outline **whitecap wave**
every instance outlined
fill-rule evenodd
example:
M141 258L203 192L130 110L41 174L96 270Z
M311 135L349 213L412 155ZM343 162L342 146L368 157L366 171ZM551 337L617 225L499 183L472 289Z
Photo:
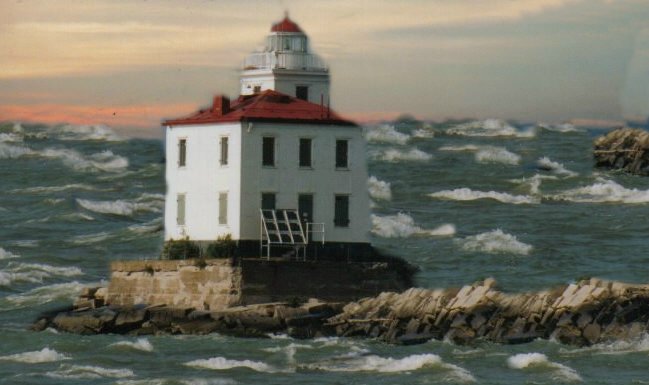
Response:
M474 252L482 252L492 254L510 254L527 255L532 251L533 246L521 242L513 235L505 233L502 230L498 229L492 231L472 236L459 240L459 241L463 250Z
M154 349L152 344L145 338L139 338L135 341L121 341L108 345L112 347L127 348L147 352L152 352Z
M476 152L475 157L476 161L483 163L498 163L510 165L516 165L520 163L521 158L518 154L513 153L502 147L486 147Z
M4 143L0 143L0 159L13 159L28 155L35 153L31 149L22 146L12 145Z
M520 186L528 188L531 194L536 195L540 195L540 187L543 180L557 180L558 178L557 176L536 174L533 176L528 178L514 179L508 181L512 183L519 184Z
M0 143L9 142L22 142L23 140L23 136L16 133L0 133Z
M282 347L275 347L262 349L262 350L273 353L283 352L286 356L289 364L296 364L295 356L298 349L311 349L314 347L310 345L291 343L287 345Z
M377 160L390 162L411 161L427 161L432 159L432 155L418 149L411 149L407 151L404 151L396 149L388 149L386 150L378 151L373 153L373 158Z
M580 375L573 369L565 365L554 362L548 360L547 356L541 353L521 353L510 357L507 359L507 363L510 368L521 370L534 367L544 369L542 368L549 369L553 372L552 378L560 381L575 382L579 382L583 381Z
M32 306L39 305L58 300L72 300L77 297L84 287L88 286L88 284L82 284L76 281L49 285L35 288L24 293L16 294L5 297L7 303L8 302L10 307L21 306ZM5 302L0 299L0 303Z
M158 201L156 202L118 200L114 201L95 201L77 198L76 201L80 206L87 210L102 214L109 214L123 216L131 216L137 212L160 212L163 204Z
M56 276L69 277L81 275L82 271L77 267L61 267L35 263L23 263L9 262L6 267L0 270L0 286L9 286L15 283L22 283L26 282L31 283L38 283L42 282L46 279L51 278Z
M433 131L432 128L421 128L413 131L411 135L415 138L426 139L433 138L435 135L434 129Z
M474 152L479 150L480 146L468 144L470 145L454 146L443 146L438 149L440 151L461 152Z
M0 247L0 260L18 258L19 256L8 251ZM1 286L1 282L0 284Z
M38 351L33 351L3 356L0 356L0 361L9 361L25 363L42 363L53 362L70 359L70 357L64 354L60 353L55 350L48 347L46 347Z
M506 193L491 191L486 192L482 191L474 190L467 188L459 188L452 190L444 190L427 195L434 198L435 198L459 201L469 201L483 199L492 199L503 203L516 204L536 204L540 203L540 199L532 196L518 195L514 195Z
M410 140L411 136L400 132L396 130L394 126L390 125L381 125L374 127L367 127L365 130L365 137L368 142L383 143L387 143L404 145Z
M51 128L51 132L58 135L59 140L94 141L121 141L126 140L114 132L112 128L104 125L68 125L58 126Z
M93 171L116 172L124 171L128 167L129 163L127 158L114 154L112 151L108 150L86 156L75 150L65 148L61 149L53 148L48 148L38 153L42 157L60 159L66 166L79 171Z
M543 157L537 160L537 165L539 169L568 177L573 177L578 175L578 173L566 169L564 165L560 163L553 161L547 157Z
M227 370L235 368L248 368L258 372L275 373L279 371L275 368L263 362L248 360L233 360L222 357L214 357L207 359L200 359L187 362L184 365L197 368L216 370Z
M156 218L148 222L140 224L136 224L128 226L128 230L136 234L141 234L139 235L155 233L164 229L162 218Z
M540 123L536 126L544 130L562 133L583 132L582 130L578 128L574 125L570 123L550 124L544 123Z
M547 198L549 199L562 200L580 203L611 203L640 204L649 203L649 190L628 189L619 184L614 181L598 178L597 182L591 185L565 191Z
M19 189L12 190L11 192L18 193L41 193L60 192L70 190L84 190L91 191L96 190L96 187L86 184L75 184L77 183L60 186L39 186L27 188Z
M532 128L527 130L521 131L504 121L499 119L487 119L485 120L475 121L459 124L446 130L446 134L450 135L482 137L506 137L529 138L536 136L536 131Z
M58 370L47 372L46 375L51 378L68 379L88 379L111 378L124 378L133 377L134 373L132 370L123 368L121 369L110 369L97 366L83 365L67 365L63 364Z
M387 216L383 216L371 215L372 225L372 232L377 235L386 238L398 238L409 237L414 235L427 236L453 236L455 233L455 226L451 224L445 224L433 229L424 229L416 225L412 217L403 213L398 213L397 215Z
M440 356L433 354L415 354L400 359L390 358L386 358L375 355L362 356L354 359L347 360L343 363L329 363L325 362L306 366L311 369L339 372L368 372L391 373L410 372L426 368L434 367L450 371L451 377L462 382L474 382L476 381L469 371L461 367L443 362Z
M382 181L378 179L374 176L370 176L367 183L370 196L372 199L389 201L392 199L391 186L389 182Z

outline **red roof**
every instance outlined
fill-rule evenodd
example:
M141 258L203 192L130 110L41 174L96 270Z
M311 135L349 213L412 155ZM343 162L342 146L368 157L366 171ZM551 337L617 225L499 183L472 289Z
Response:
M304 33L296 23L289 19L288 15L286 15L284 19L280 22L272 25L271 32L287 32Z
M257 94L241 96L229 105L227 98L216 96L213 107L204 109L185 117L163 121L163 125L168 126L219 123L244 121L324 124L347 125L357 125L353 122L345 119L324 106L292 97L273 90L267 90Z

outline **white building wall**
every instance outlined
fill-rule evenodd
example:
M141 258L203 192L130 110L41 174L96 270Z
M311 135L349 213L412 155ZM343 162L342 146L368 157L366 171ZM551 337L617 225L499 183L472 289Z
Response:
M370 221L369 198L367 187L366 150L360 127L305 124L290 124L252 123L242 131L242 142L241 223L240 239L260 239L260 209L262 192L276 192L276 208L298 209L298 193L312 193L314 197L314 222L325 223L326 241L335 242L369 242ZM349 227L334 227L334 201L336 193L349 195ZM345 170L337 170L335 166L335 144L337 139L349 139L348 161L350 166ZM262 139L265 135L275 137L275 167L262 167ZM299 166L299 138L312 138L312 168L302 170Z
M240 237L241 176L241 123L228 124L194 125L167 127L166 136L166 170L167 192L165 211L165 239L178 239L187 236L194 240L214 240L221 235L230 234L236 239ZM228 193L227 225L219 225L219 195L222 191ZM180 227L177 223L177 194L186 194L185 225ZM220 166L220 139L223 135L228 137L228 165ZM186 150L186 166L179 167L179 139L187 139Z
M259 86L262 91L270 89L295 97L296 97L296 86L308 86L308 101L316 104L320 104L322 99L325 105L328 103L330 89L329 74L326 72L318 72L283 70L277 69L272 71L266 71L256 70L244 71L241 76L241 95L250 95L254 93L255 86Z
M240 81L241 85L241 90L240 95L253 95L255 86L261 87L261 91L268 90L268 89L275 90L275 79L273 74L271 70L267 70L263 71L259 70L252 70L248 71L245 71L242 73ZM293 97L295 92L293 90Z

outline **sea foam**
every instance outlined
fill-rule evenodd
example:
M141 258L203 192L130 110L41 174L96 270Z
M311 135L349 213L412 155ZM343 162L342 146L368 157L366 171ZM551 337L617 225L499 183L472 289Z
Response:
M123 171L128 167L129 163L127 158L115 154L109 150L87 156L84 155L75 150L64 148L47 148L37 154L47 158L53 158L61 160L63 164L72 169L79 171L94 171L117 172Z
M108 201L95 201L77 198L76 201L82 207L87 210L102 214L109 214L123 216L132 216L134 213L146 211L151 212L160 212L162 206L159 202L133 201L124 200Z
M492 231L472 236L471 235L459 241L463 250L474 252L482 252L492 254L510 254L527 255L532 251L533 246L521 242L513 235L505 233L502 230L498 229Z
M9 262L6 267L0 270L0 286L9 286L15 283L27 282L34 283L43 282L45 279L57 276L69 277L81 275L82 273L81 269L74 267L58 267L45 264L29 263L23 263Z
M562 200L580 203L611 203L640 204L649 203L649 190L628 189L617 183L615 181L598 178L597 182L591 185L583 187L568 190L547 198L558 200Z
M372 154L373 158L377 160L390 162L411 161L427 161L432 159L432 155L418 149L412 149L405 151L400 150L391 148L386 150L377 151Z
M394 126L390 125L381 125L374 127L369 127L365 129L365 137L368 142L397 144L404 145L410 140L411 136L400 132L396 130Z
M390 201L392 198L391 187L390 183L378 179L374 176L370 176L367 183L370 196L372 199Z
M482 191L474 190L467 188L459 188L452 190L444 190L429 194L430 197L435 198L459 201L469 201L483 199L492 199L503 203L516 204L536 204L540 203L540 199L532 196L518 195L513 195L506 193L491 191L486 192Z
M33 351L3 356L0 356L0 361L9 361L25 363L43 363L52 362L71 359L70 357L64 354L60 353L55 350L48 347L46 347L38 351Z
M19 256L8 251L7 251L1 247L0 248L0 260L18 258Z
M397 215L387 216L383 216L371 215L372 225L372 232L377 235L386 238L398 238L409 237L414 235L429 236L453 236L456 232L454 224L445 224L433 229L424 229L416 225L412 217L403 213L398 213Z
M505 148L501 147L497 147L485 146L477 151L475 155L476 161L483 163L498 163L510 165L516 165L520 163L521 157L518 155L509 151Z
M459 124L446 130L446 134L451 135L482 137L506 137L529 138L533 137L537 134L533 128L521 132L511 125L504 121L499 119L487 119L485 120L475 121Z
M12 145L4 143L0 143L0 159L13 159L18 158L24 156L33 154L32 150L26 147L16 145Z
M151 343L145 338L139 338L135 341L121 341L108 345L112 347L132 349L147 352L152 352L154 349Z
M244 360L233 360L222 357L215 357L207 359L199 359L184 363L187 366L198 368L216 370L227 370L235 368L248 368L258 372L273 373L280 371L265 363L260 361Z
M60 136L57 137L61 140L93 141L123 141L124 139L113 131L110 127L103 125L64 125L62 126L57 126L50 129L51 132Z
M23 293L6 296L5 301L9 303L11 308L15 308L17 306L34 306L44 304L56 300L72 300L78 296L82 289L89 284L82 284L76 281L49 285L38 287ZM4 301L0 298L0 305ZM6 309L6 304L1 306Z
M510 368L521 370L531 368L551 369L553 380L565 382L581 382L582 379L578 373L573 369L567 366L554 362L548 360L547 356L541 353L521 353L510 357L507 359L507 363Z

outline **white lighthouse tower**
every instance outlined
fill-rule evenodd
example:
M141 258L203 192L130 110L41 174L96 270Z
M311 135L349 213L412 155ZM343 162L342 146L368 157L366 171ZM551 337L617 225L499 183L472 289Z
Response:
M328 104L329 98L329 72L328 68L321 58L311 52L308 37L296 23L290 20L287 13L283 20L273 25L270 32L265 41L265 48L261 51L252 53L245 58L241 78L241 95L248 95L271 89L304 100L319 104Z
M372 254L369 242L370 216L367 186L366 149L361 127L330 110L327 105L329 94L329 72L323 62L309 51L307 35L287 17L272 26L265 51L254 53L246 59L241 79L241 95L232 101L224 96L215 96L211 106L186 117L168 120L163 123L166 127L167 191L165 211L165 240L188 238L194 242L209 243L227 234L238 243L238 254L245 257L283 255L289 253L306 255L310 249L321 257L346 257Z

